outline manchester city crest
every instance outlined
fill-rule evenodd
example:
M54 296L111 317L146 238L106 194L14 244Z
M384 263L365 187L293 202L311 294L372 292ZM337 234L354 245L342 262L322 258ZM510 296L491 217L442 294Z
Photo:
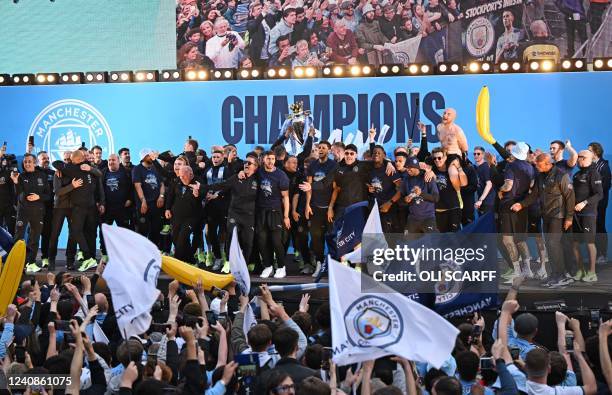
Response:
M397 343L401 338L404 326L401 315L397 307L383 297L370 295L357 299L347 310L344 317L347 330L347 335L349 342L355 346L364 347L376 347L383 348Z

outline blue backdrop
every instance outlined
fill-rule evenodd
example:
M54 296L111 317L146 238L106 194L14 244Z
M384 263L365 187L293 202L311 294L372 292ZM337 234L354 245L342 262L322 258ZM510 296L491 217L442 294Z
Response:
M235 143L243 156L254 144L270 144L278 135L278 131L288 111L287 105L298 99L313 111L315 126L320 129L324 138L335 128L343 129L345 136L359 129L366 134L370 124L391 126L385 146L390 151L394 146L405 143L417 115L432 131L445 107L455 107L458 113L457 123L465 129L470 147L487 144L478 136L475 127L475 102L482 85L488 85L491 93L491 130L500 143L508 139L523 140L546 151L552 139L570 140L577 149L584 149L590 141L600 141L610 152L612 143L608 118L611 113L612 73L592 72L587 73L517 74L291 80L111 84L0 87L0 140L9 141L9 152L23 153L29 134L34 134L37 148L51 151L55 159L63 149L77 148L82 140L89 147L94 144L102 145L105 155L124 146L131 147L133 159L137 159L137 151L143 147L180 152L185 139L191 134L207 152L212 144Z

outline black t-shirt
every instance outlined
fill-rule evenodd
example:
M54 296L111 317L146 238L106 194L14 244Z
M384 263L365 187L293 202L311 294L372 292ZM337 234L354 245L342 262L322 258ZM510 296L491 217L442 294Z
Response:
M177 219L195 219L199 217L198 213L202 210L203 186L200 186L198 197L194 197L192 186L184 184L179 180L172 183L168 195L167 207L170 207L173 216ZM198 181L194 178L188 184L194 184Z
M333 190L333 175L339 165L334 160L328 159L322 163L318 160L311 162L307 172L307 176L312 177L312 188L311 201L310 203L312 207L327 208L329 204Z
M281 170L275 167L275 171L269 172L264 169L259 169L257 174L259 178L259 192L257 196L257 203L256 207L259 209L269 209L282 210L282 191L288 191L289 187L289 180L286 174Z
M120 167L118 170L114 172L107 168L103 172L103 181L106 203L110 207L123 207L126 201L132 198L131 194L132 190L131 182L126 170Z
M436 209L453 209L460 208L460 202L459 193L452 184L449 176L448 171L441 171L434 167L433 170L436 175L436 183L438 188L439 194L439 200L436 205Z
M511 190L503 194L503 196L500 202L500 209L505 210L509 210L514 203L521 201L528 195L530 187L535 175L533 166L529 163L523 160L515 160L507 164L504 174L504 180L513 180L513 185Z
M486 186L487 181L491 181L491 169L489 163L486 161L476 167L478 178L478 186L477 190L478 198L481 198L482 195ZM495 194L495 190L493 186L482 203L483 206L492 206L494 203Z
M335 205L339 207L346 207L352 204L362 201L367 200L367 189L366 184L373 166L372 162L366 161L357 161L350 165L344 164L337 169L334 180L336 184L340 189L340 192L336 201Z
M401 181L401 176L399 172L397 172L391 176L386 175L386 166L383 164L380 168L373 167L371 171L368 183L374 188L374 192L370 195L377 200L380 206L390 200L395 194L397 190L396 186L400 179Z
M304 210L306 197L306 193L302 191L299 187L300 184L306 181L306 178L300 170L293 173L289 172L285 168L285 172L289 179L289 194L290 204L292 205L292 209L301 214L303 214ZM293 198L297 193L298 199L297 207L293 207Z
M569 165L567 160L566 159L562 159L562 160L555 162L554 165L565 174L568 174L571 178L575 166L571 166Z
M140 183L143 191L143 194L147 204L154 202L159 198L161 185L162 185L162 180L158 173L154 167L146 168L144 165L140 164L132 169L132 179L133 183Z

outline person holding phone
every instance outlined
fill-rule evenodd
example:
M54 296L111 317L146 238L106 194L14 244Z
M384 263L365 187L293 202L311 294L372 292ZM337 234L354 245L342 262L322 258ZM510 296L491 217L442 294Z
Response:
M13 234L15 229L15 190L13 182L11 180L11 173L16 169L16 165L13 160L15 156L6 154L7 146L6 141L0 148L0 226L4 227L9 233Z
M15 185L18 201L15 235L15 239L19 240L24 238L27 226L29 226L26 261L26 272L34 273L42 270L36 263L40 236L42 231L45 212L45 204L51 197L51 193L46 174L36 169L36 157L31 154L25 154L22 163L24 170L22 174L15 172L11 172L11 179Z

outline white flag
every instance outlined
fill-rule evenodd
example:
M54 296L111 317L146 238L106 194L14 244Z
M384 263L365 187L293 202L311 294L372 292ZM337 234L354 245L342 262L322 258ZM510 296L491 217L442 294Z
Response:
M386 286L375 281L371 278L330 258L329 263L329 293L332 322L333 360L340 366L374 359L387 355L397 355L413 361L426 362L438 368L446 361L455 345L455 340L459 331L447 321L436 313ZM362 293L361 288L372 291L368 293ZM353 284L349 288L345 284Z
M402 41L394 43L385 43L384 46L385 49L391 51L393 54L394 63L398 63L402 64L406 66L410 63L414 63L417 55L421 40L421 36L420 34L415 37Z
M390 129L390 126L386 124L385 123L381 129L377 142L377 144L382 145L386 142L384 140L387 134Z
M255 316L254 312L251 306L252 303L257 303L257 297L253 297L253 299L248 303L243 319L243 332L245 336L246 337L250 329L257 324L257 320Z
M237 228L233 227L232 237L229 254L230 270L236 282L240 288L243 294L248 296L250 291L250 278L248 268L241 249L240 246L237 233Z
M334 144L336 142L342 142L342 130L338 129L334 129L330 135L328 141L330 144Z
M117 322L122 335L127 339L135 335L140 335L148 330L151 322L150 311L160 292L157 288L157 281L161 268L161 255L156 246L146 238L128 229L103 224L102 228L109 259L108 263L103 275L111 292Z
M363 242L363 235L368 234L378 234L383 235L383 231L380 218L379 207L376 199L366 222L362 235L362 244ZM360 242L359 246L352 251L342 257L342 261L349 261L353 263L358 263L362 262L361 250L362 250ZM387 248L386 242L385 245L381 245L380 248ZM384 240L384 236L381 236L381 240Z

